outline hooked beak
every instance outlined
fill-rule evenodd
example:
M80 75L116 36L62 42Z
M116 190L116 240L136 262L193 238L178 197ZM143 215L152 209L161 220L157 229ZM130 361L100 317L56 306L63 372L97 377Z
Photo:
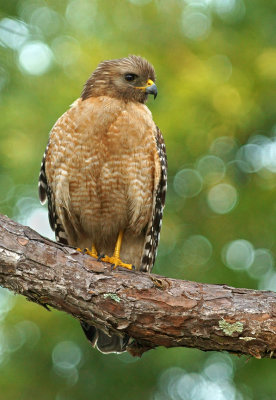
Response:
M154 98L155 99L158 93L157 86L153 83L145 89L145 92L148 94L153 94Z
M150 79L148 79L146 86L142 87L136 87L137 89L141 89L145 91L145 93L149 94L153 94L154 96L154 100L156 97L158 92L157 87L154 82Z

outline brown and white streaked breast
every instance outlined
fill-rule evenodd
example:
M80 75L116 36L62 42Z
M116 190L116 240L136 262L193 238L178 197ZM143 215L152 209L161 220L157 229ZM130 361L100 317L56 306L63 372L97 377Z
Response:
M79 246L79 241L85 238L89 244L107 242L116 235L120 229L131 231L134 235L138 235L151 219L153 200L153 195L160 172L160 164L156 159L156 145L155 132L156 128L148 108L142 104L127 103L106 97L90 98L85 101L77 100L70 109L58 120L51 133L46 163L46 173L55 196L56 208L66 232L70 244Z

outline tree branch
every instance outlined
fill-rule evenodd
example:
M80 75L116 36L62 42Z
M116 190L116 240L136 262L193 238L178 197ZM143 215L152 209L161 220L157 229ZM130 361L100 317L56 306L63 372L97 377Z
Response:
M112 271L109 264L96 261L89 256L84 255L70 247L61 245L44 238L29 228L16 223L4 216L0 216L0 285L24 296L46 307L50 306L68 313L81 320L94 324L108 332L126 333L136 340L127 349L132 355L140 355L145 351L158 346L173 347L194 347L205 351L209 350L226 351L254 356L258 358L265 357L276 358L276 292L232 288L225 285L214 285L183 281L145 273L118 270Z

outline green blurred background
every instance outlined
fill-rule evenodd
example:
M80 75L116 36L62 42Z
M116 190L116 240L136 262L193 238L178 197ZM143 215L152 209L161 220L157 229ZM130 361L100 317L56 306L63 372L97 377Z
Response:
M46 207L40 206L37 195L37 182L41 159L46 145L49 131L56 120L80 94L83 84L100 61L135 54L145 56L156 68L159 94L155 102L150 98L148 105L166 140L169 166L169 188L159 252L154 272L171 277L213 283L224 283L238 287L276 290L275 244L276 210L275 194L276 178L276 90L276 2L271 0L71 0L67 1L19 0L0 0L0 212L39 231L43 235L53 237L48 226ZM91 348L85 339L76 320L60 312L49 312L1 288L0 295L0 399L81 400L85 399L216 400L276 400L276 360L258 360L221 353L206 353L193 349L157 349L144 354L140 360L126 355L103 355Z

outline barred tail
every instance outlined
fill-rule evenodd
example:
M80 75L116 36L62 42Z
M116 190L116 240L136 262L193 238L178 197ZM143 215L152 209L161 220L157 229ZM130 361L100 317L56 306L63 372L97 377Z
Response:
M87 339L89 340L93 347L97 348L101 352L106 354L111 353L120 353L125 352L130 339L128 335L125 335L124 337L114 334L110 336L104 333L104 332L92 325L90 325L84 322L81 322L81 326L84 332Z

